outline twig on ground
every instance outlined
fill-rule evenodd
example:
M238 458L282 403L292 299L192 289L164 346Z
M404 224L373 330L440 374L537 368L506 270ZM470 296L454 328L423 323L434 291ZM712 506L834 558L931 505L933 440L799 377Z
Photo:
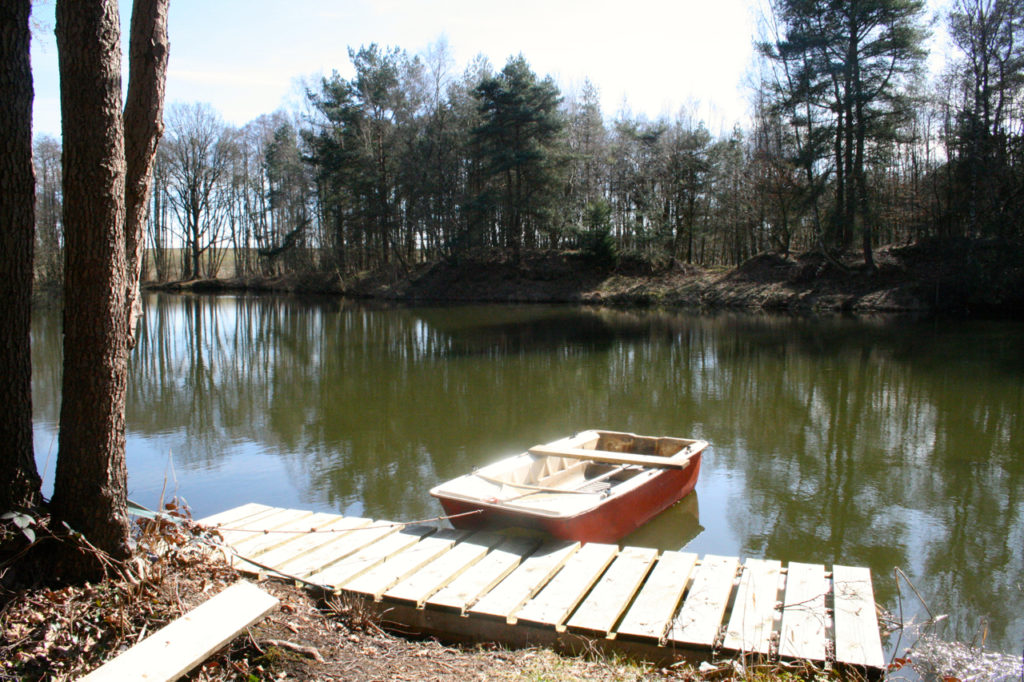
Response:
M267 645L274 646L279 648L288 649L310 657L319 663L325 663L325 660L317 648L310 646L302 645L285 640L275 639L266 639L262 641Z

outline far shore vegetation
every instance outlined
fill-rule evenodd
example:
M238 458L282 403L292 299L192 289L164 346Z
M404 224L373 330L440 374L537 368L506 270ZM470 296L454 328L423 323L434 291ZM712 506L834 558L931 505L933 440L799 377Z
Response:
M535 73L522 53L497 66L482 58L456 65L443 39L420 54L373 44L350 49L351 79L334 74L308 85L303 110L275 111L236 129L206 103L171 104L156 159L145 238L148 256L143 279L153 282L223 278L250 285L364 294L376 288L357 285L361 279L407 280L405 297L417 295L416 267L432 263L515 262L549 253L581 254L580 267L620 274L699 268L712 272L739 266L757 254L816 255L830 268L852 269L871 275L888 265L878 249L926 243L951 265L964 265L972 299L997 307L1019 306L1019 301L983 294L987 287L1014 289L1020 278L1017 266L986 258L985 249L1020 253L1024 227L1024 39L1018 0L956 0L944 18L954 55L941 74L926 73L928 17L922 0L889 0L865 5L772 0L757 40L759 58L751 88L751 117L744 126L720 131L686 111L656 119L624 111L601 111L597 85L586 82L577 91L561 92L552 78ZM44 285L62 277L61 143L45 136L34 141L37 188L36 280ZM946 308L970 308L954 295ZM803 268L802 283L815 279L815 269ZM913 281L918 275L910 265L899 276Z

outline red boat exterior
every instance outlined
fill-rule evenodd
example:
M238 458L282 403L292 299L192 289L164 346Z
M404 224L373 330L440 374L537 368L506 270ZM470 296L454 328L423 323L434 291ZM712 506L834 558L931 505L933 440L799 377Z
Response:
M538 529L560 539L588 542L615 543L693 491L699 475L702 452L691 456L689 465L681 469L663 469L643 485L622 494L609 496L602 504L574 516L558 518L527 513L481 502L470 502L438 495L446 514L451 517L450 521L456 528L474 530L514 526Z

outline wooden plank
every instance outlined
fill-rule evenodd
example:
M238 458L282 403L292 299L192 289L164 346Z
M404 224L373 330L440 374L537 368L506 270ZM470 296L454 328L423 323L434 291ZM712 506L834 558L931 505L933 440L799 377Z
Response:
M768 654L779 598L779 586L781 575L781 561L748 558L744 564L736 597L723 646L728 649L750 653Z
M612 544L588 543L572 555L554 578L516 614L507 620L511 624L519 620L554 626L557 630L564 631L564 622L602 574L618 553L618 546Z
M399 552L416 543L436 529L427 526L415 525L387 535L317 573L305 578L310 582L331 587L336 590L355 578Z
M664 637L695 566L697 562L697 555L689 552L664 552L659 558L629 610L616 631L616 635L626 635L660 640Z
M354 592L368 595L379 601L386 590L448 551L460 539L467 535L466 531L459 531L451 529L442 529L390 557L375 567L350 581L344 582L344 589L349 592Z
M884 669L885 661L881 645L870 570L866 568L835 565L833 571L835 650L837 662Z
M461 613L471 606L513 571L537 546L537 542L526 538L510 538L492 550L485 558L458 577L450 584L427 600L429 606L457 609Z
M601 579L573 615L568 623L569 627L599 632L607 636L629 604L657 557L657 549L636 547L624 547Z
M176 680L230 641L239 633L265 615L277 605L278 600L249 582L239 581L132 647L120 655L81 679L93 682L132 680Z
M675 619L668 636L669 640L676 642L713 646L721 625L723 616L732 592L738 562L737 558L712 555L706 555L694 572L693 580L679 613Z
M288 510L284 508L271 506L259 505L263 508L251 514L246 514L243 518L227 519L213 527L219 530L232 530L236 528L246 528L261 529L262 527L256 522Z
M282 563L277 567L288 574L299 577L306 577L322 571L352 554L389 535L399 532L404 526L384 521L380 521L354 529L350 532L333 538L328 542L308 553Z
M296 512L296 517L286 523L276 525L273 531L263 534L258 534L239 542L233 543L232 548L243 557L252 558L262 563L262 555L266 552L308 535L311 531L337 515L323 513L311 514L303 514ZM232 558L232 564L236 564L239 558Z
M203 518L196 521L197 524L212 528L218 526L225 526L233 523L240 522L258 513L266 512L274 508L272 507L256 503L248 503L240 506L217 513Z
M415 633L420 637L435 637L443 641L483 642L496 643L503 648L548 647L569 654L591 658L596 656L606 660L624 656L633 661L649 661L659 668L670 666L685 658L695 664L712 658L713 652L701 647L680 645L670 647L660 646L653 640L604 639L557 632L554 628L535 627L524 624L510 626L503 620L479 617L465 617L452 610L418 609L409 602L370 602L373 611L371 615L398 624L406 631ZM555 679L566 678L565 672L558 677L560 671L554 673ZM524 676L521 671L511 671L512 675ZM540 680L549 677L535 676Z
M230 545L234 542L257 534L265 528L266 521L288 511L284 509L275 507L268 507L256 513L234 521L229 524L221 524L215 528L225 544Z
M538 592L580 546L580 542L552 541L544 544L474 605L468 610L471 614L495 616L506 620L513 617L515 613L524 603Z
M828 590L824 566L815 564L789 563L786 581L779 648L780 658L818 661L826 659L826 625L825 596Z
M665 456L665 450L678 455L684 448L702 449L708 445L705 441L662 436L648 436L627 432L603 430L588 430L538 446L556 450L567 449L588 449L597 450L603 438L606 446L599 451L622 452L632 452L639 447L645 449L653 449L656 454Z
M314 512L302 510L276 509L267 516L256 517L243 523L233 524L232 529L221 531L224 542L238 552L243 553L242 548L267 536L267 531L274 530L302 519L311 517Z
M296 559L346 534L353 529L367 526L371 523L370 519L358 517L348 517L332 514L315 524L313 531L305 534L298 534L286 542L261 554L258 559L260 563L283 571L283 565Z
M449 551L439 556L416 572L387 590L384 596L389 599L410 601L421 607L428 597L443 588L486 556L491 548L501 542L502 537L494 533L479 532L460 542Z
M577 448L562 448L540 445L530 448L529 452L535 455L552 456L593 461L597 462L619 464L630 464L653 468L667 468L682 469L689 465L689 456L681 457L677 455L669 457L623 453ZM694 451L689 449L683 452L688 453Z

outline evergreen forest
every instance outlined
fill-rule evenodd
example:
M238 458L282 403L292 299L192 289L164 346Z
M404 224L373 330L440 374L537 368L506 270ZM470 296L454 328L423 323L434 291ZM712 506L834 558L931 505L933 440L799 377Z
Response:
M956 238L1014 241L1024 236L1024 0L954 0L943 18L955 55L939 75L926 73L928 21L924 0L772 0L764 20L747 124L719 132L687 111L654 120L626 112L601 111L598 86L587 81L577 92L561 92L553 78L536 74L523 54L498 67L481 57L460 68L443 39L420 54L374 44L349 49L353 77L330 76L308 85L302 110L268 113L236 129L205 103L171 104L154 171L146 238L148 279L191 279L217 276L228 261L237 277L342 276L372 270L403 270L420 263L472 254L505 259L540 250L577 250L608 264L626 255L655 263L690 263L706 267L738 265L758 252L856 254L870 271L878 245ZM44 137L35 141L37 204L36 280L43 284L60 279L62 250L60 142Z

